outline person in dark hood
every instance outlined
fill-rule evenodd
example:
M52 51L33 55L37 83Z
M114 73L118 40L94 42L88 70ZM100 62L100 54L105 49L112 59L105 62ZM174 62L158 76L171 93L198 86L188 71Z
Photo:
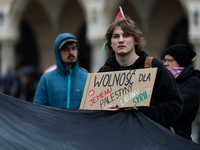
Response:
M179 44L175 44L175 45L170 46L166 51L164 55L164 61L163 59L164 64L169 70L173 75L175 79L179 89L182 98L184 103L184 106L181 115L177 121L172 125L173 128L175 133L187 139L191 140L192 128L192 122L193 122L195 118L199 108L200 92L200 72L199 70L195 70L192 64L192 60L196 57L196 53L190 46L186 45Z
M113 22L108 29L105 35L106 44L106 48L108 48L111 58L108 59L98 72L118 71L125 70L136 69L140 69L144 68L146 57L147 59L148 55L145 51L141 51L145 43L142 33L136 26L134 21L129 18L120 18ZM172 75L166 68L163 64L163 62L157 58L154 57L152 60L152 67L157 67L157 73L154 85L153 90L151 101L149 107L144 106L138 107L133 107L154 121L160 124L169 129L172 124L177 120L180 115L182 108L183 103L179 93L178 88ZM105 106L105 110L113 110L117 111L119 109L117 105L110 105L106 107Z
M56 63L57 67L56 69L52 71L42 75L38 84L34 98L34 99L33 103L50 106L53 107L66 108L79 109L85 85L87 78L88 72L83 70L79 67L78 62L79 44L77 38L73 35L69 33L64 33L57 36L55 43L55 51Z

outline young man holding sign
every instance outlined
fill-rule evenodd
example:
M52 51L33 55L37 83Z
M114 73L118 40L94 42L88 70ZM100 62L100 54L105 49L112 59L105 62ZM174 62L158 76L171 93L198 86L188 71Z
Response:
M141 52L142 48L145 44L141 31L136 27L135 22L128 18L119 18L112 23L108 29L105 36L106 42L106 48L108 48L111 58L106 61L104 65L100 68L99 72L105 72L127 70L140 69L144 68L145 61L148 56L146 52L142 51ZM181 112L183 103L178 90L177 86L173 77L168 70L164 66L162 61L156 58L153 58L152 63L152 67L156 67L158 68L152 96L151 101L149 107L142 106L134 108L141 112L148 117L158 123L168 128L176 121L179 116ZM103 109L108 110L120 110L116 105L110 105Z

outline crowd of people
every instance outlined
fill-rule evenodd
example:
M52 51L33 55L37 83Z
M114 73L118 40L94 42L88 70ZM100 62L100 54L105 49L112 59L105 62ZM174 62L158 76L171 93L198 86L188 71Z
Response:
M132 109L139 111L149 118L154 121L175 133L189 140L192 140L192 124L197 114L199 108L200 88L200 71L194 69L192 63L196 55L195 52L189 45L175 44L166 49L163 61L155 57L151 61L151 67L157 67L157 73L153 90L150 106L130 107L129 110ZM88 74L88 72L79 67L78 61L80 48L78 40L75 36L69 33L62 33L56 38L54 50L56 61L56 67L51 71L42 75L37 85L37 90L35 86L36 93L34 90L34 100L25 99L36 104L44 105L54 107L64 108L79 109L79 108ZM110 58L106 60L105 64L100 68L98 72L105 72L127 70L140 69L144 68L145 62L149 55L142 49L145 45L145 39L133 20L128 17L123 17L114 21L109 27L105 35L105 47L109 52ZM6 94L11 94L12 92L9 87L15 83L10 72L1 80L4 88L3 92ZM109 111L119 111L118 105L109 105L103 109ZM25 85L34 84L31 79L29 79L30 83Z
M1 92L7 95L24 100L28 101L29 102L33 102L34 95L36 90L38 81L39 81L40 75L35 69L35 67L31 65L26 65L21 67L16 71L15 72L10 69L7 72L1 79L0 81L1 87Z

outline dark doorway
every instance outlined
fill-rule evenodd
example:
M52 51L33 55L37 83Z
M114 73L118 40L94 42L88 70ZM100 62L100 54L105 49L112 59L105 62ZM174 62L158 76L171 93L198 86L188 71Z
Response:
M16 69L17 69L22 66L30 65L35 67L36 68L37 68L39 63L38 60L39 60L37 51L37 46L34 34L30 26L27 21L23 20L20 25L20 41L16 47L16 67L15 65Z
M90 56L91 52L90 54L91 49L90 47L87 43L86 38L86 24L84 23L81 28L79 33L77 37L79 41L80 46L79 61L79 66L84 68L90 72L90 58L91 54Z
M31 28L27 21L23 20L20 25L20 40L18 44L16 45L15 58L16 79L15 84L14 97L31 102L33 101L34 96L36 88L36 85L38 81L39 77L37 70L39 62L37 46L35 38L34 33Z
M163 54L164 54L165 51L167 47L168 47L174 44L186 44L191 46L192 47L193 47L189 41L188 36L188 21L186 17L183 18L179 21L178 22L174 27L169 37L166 48L164 49ZM163 58L165 56L162 56L162 57Z
M188 22L186 18L185 17L179 21L175 26L171 33L170 38L169 36L169 41L167 46L169 46L175 44L189 44L188 37Z

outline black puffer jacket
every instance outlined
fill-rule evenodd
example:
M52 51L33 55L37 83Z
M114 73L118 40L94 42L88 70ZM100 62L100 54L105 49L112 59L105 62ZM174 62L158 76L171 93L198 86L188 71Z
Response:
M178 88L172 75L164 65L162 61L156 58L153 58L152 63L152 67L156 67L158 68L155 82L153 91L152 98L151 102L150 107L139 107L139 111L141 112L148 117L158 123L168 128L178 119L182 110L183 103L179 93ZM115 57L113 57L107 60L104 66L101 67L99 71L100 72L116 71L134 69L140 69L144 68L144 63L147 56L146 52L143 51L138 54L140 56L135 62L133 65L127 67L123 67L118 64ZM155 101L154 105L153 101Z
M184 105L180 118L177 120L173 126L174 129L176 133L177 134L186 138L189 139L192 132L192 123L194 120L196 116L197 112L199 108L200 92L200 71L198 70L194 70L193 66L192 65L188 65L183 71L176 79L182 99L183 99Z

